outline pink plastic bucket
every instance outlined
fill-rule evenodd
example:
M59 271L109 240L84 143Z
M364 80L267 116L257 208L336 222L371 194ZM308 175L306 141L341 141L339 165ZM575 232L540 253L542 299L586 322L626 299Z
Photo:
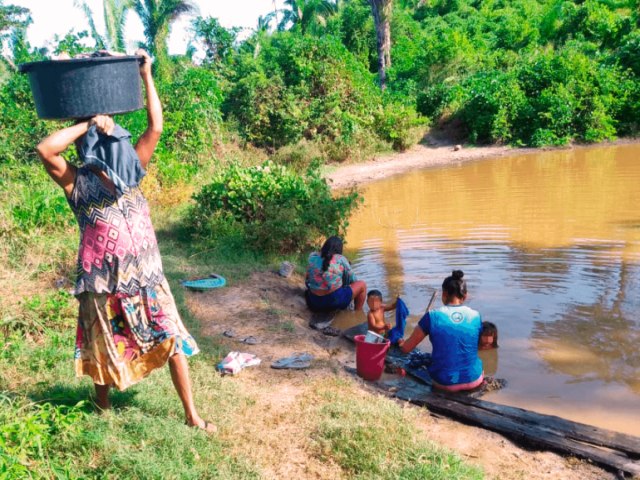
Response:
M364 342L365 335L356 335L354 338L356 346L356 367L358 375L362 378L369 381L375 381L379 379L383 373L386 354L390 346L389 339L382 343L375 344Z

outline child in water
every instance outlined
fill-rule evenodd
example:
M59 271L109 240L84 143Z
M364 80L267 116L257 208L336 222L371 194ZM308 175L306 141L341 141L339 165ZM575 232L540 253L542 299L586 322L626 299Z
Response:
M390 324L385 322L384 316L384 312L395 310L397 303L397 299L392 305L387 305L383 303L382 294L379 290L375 290L368 291L367 298L367 303L369 310L367 318L368 322L368 329L380 335L384 335L392 328Z
M478 350L487 350L494 349L498 348L498 333L497 326L491 322L483 321L480 336Z

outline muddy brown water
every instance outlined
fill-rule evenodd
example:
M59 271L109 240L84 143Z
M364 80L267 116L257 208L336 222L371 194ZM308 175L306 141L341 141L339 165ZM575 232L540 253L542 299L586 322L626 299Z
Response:
M346 252L360 278L390 299L400 293L411 311L409 334L424 310L431 293L454 268L464 270L470 293L467 303L499 327L499 350L482 353L486 372L508 380L508 388L488 395L485 399L541 412L640 436L640 143L513 156L414 172L370 184L361 189L366 203L351 217ZM336 319L335 325L343 328L363 320L365 316L346 311ZM421 347L430 350L428 340Z

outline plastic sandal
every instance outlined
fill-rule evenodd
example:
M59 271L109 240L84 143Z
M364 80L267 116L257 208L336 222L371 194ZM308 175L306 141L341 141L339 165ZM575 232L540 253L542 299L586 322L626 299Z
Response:
M271 364L271 368L278 369L288 369L299 370L309 368L314 357L308 353L299 353L283 358L279 359Z

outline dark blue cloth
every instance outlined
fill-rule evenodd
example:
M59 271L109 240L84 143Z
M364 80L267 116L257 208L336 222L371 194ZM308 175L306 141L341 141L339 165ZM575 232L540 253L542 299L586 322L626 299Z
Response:
M146 173L133 146L130 141L131 135L128 131L116 124L111 135L107 135L98 131L95 125L90 126L84 137L80 152L80 156L86 166L94 166L105 172L115 186L118 195L122 195L127 188L137 186Z
M416 350L410 352L406 363L407 367L417 369L430 366L432 362L432 357L430 353Z
M406 326L406 319L409 313L408 309L406 305L402 299L398 298L396 306L396 320L395 325L388 333L387 338L390 340L391 344L395 344L404 337L405 330Z
M482 321L479 313L471 308L461 305L452 306L447 305L426 313L417 325L429 336L433 347L432 352L432 362L429 368L429 372L434 381L442 385L455 385L473 382L481 376L483 370L482 363L478 356L478 344Z
M329 312L335 310L342 310L348 307L352 299L353 293L350 287L346 286L337 289L333 292L327 295L321 296L314 295L310 290L306 290L305 295L307 305L310 310L317 312Z

